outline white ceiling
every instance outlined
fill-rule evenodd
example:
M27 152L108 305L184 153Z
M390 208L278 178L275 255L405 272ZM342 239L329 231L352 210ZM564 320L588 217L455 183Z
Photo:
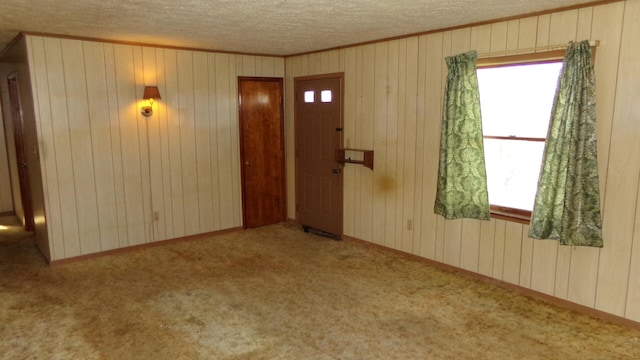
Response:
M456 26L592 2L592 0L274 0L0 0L0 51L21 31L106 39L131 42L258 54L287 55L324 49Z

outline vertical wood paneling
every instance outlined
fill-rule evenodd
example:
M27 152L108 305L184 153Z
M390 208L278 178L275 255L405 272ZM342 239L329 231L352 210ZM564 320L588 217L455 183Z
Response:
M416 206L415 186L416 182L416 163L417 119L416 113L417 101L416 97L418 84L418 38L413 37L406 40L406 53L404 57L404 64L400 64L405 70L405 91L404 95L405 99L403 115L398 117L404 120L404 132L405 134L403 172L402 176L403 180L403 190L402 197L399 201L402 211L403 216L399 225L402 230L402 242L399 248L403 251L411 253L413 248L414 241L414 230L417 218L415 217L414 210ZM412 226L404 225L405 221L410 221Z
M418 175L421 180L420 188L422 196L420 197L421 203L420 210L416 212L420 214L420 240L419 255L436 260L437 219L433 211L435 200L435 190L437 182L437 175L438 159L440 132L440 117L442 106L442 97L443 81L446 72L443 49L444 37L443 33L435 33L422 37L424 46L420 53L424 58L424 63L420 63L419 69L424 71L425 82L421 84L424 89L419 99L421 103L419 108L422 112L418 118L419 124L423 124L423 130L419 133L423 145L422 152L418 153L421 158Z
M515 222L506 222L505 235L505 243L503 265L503 274L502 279L507 282L514 284L519 284L520 279L522 248L523 225Z
M161 153L160 120L164 114L160 100L154 101L154 113L152 117L141 119L144 123L148 144L148 178L150 194L163 194L163 188L162 159ZM153 241L166 238L165 226L166 220L164 203L164 199L156 199L152 196L149 197L149 208L150 214L147 214L147 221L152 222L148 229L149 233L148 237L148 241ZM161 92L161 97L164 89L163 83L160 82L162 78L162 73L159 74L160 64L164 62L158 63L158 54L163 55L160 49L142 48L143 85L158 85ZM157 212L158 216L157 221L153 214Z
M209 152L202 157L209 163L210 171L211 195L204 200L211 202L212 220L213 230L222 229L221 220L221 214L220 187L219 176L220 170L218 160L218 155L217 116L217 100L216 85L217 81L216 70L216 56L213 54L207 54L207 71L208 75L207 80L207 104L209 140ZM201 169L207 169L206 165Z
M46 213L53 260L57 260L122 247L233 227L241 225L241 212L237 104L237 76L247 70L258 77L284 75L284 59L209 53L29 36L28 40L38 131L40 138ZM155 101L153 116L144 118L139 111L143 86L158 84L163 99ZM153 219L157 211L159 220Z
M95 176L95 195L97 202L97 217L99 233L99 250L105 250L117 248L118 230L117 208L114 184L115 184L112 158L112 145L109 112L103 110L108 108L108 104L105 53L103 44L92 42L84 42L83 46L86 74L92 74L92 81L87 81L87 92L88 118L90 122L90 127L92 147L92 156L90 160Z
M355 143L356 103L356 82L357 80L355 75L357 66L355 48L350 48L345 50L345 63L344 67L345 71L344 88L344 102L343 145L348 148L352 148ZM345 166L343 169L343 216L344 222L343 233L348 236L357 237L354 226L356 222L355 219L355 205L356 197L355 192L357 187L356 182L356 173L359 167L353 166Z
M68 104L66 94L61 41L57 39L48 38L44 40L51 108L53 133L53 145L55 149L55 162L57 171L58 187L60 198L60 206L59 213L52 215L62 217L62 240L64 244L62 252L55 252L64 257L82 255L78 226L77 210L75 200L75 182L72 165L73 165L68 118Z
M213 222L213 204L211 200L213 189L210 155L211 131L210 127L209 98L209 72L207 54L203 53L193 53L194 82L193 87L194 91L194 124L196 172L198 208L199 226L198 232L206 232L215 230Z
M384 234L384 244L392 248L397 248L396 241L397 206L396 205L397 195L401 188L401 179L397 174L398 160L399 134L398 127L398 115L399 73L399 40L388 42L387 57L387 62L386 107L386 113L382 114L385 119L386 128L380 130L384 131L386 163L385 172L383 176L385 209L384 212L385 223Z
M355 53L355 80L354 84L349 85L345 83L345 86L354 86L356 95L355 101L354 135L352 143L347 143L349 146L357 148L359 145L366 149L363 138L363 103L362 99L363 89L363 47L357 47ZM365 236L362 232L361 223L362 205L363 193L365 186L362 187L363 177L372 178L372 171L367 174L363 174L364 169L358 168L353 179L354 187L354 213L352 217L354 221L353 228L354 233L358 236ZM345 82L348 75L349 74L345 74Z
M138 146L139 158L140 180L140 185L142 212L140 215L141 219L139 226L141 230L141 236L135 238L135 245L153 241L152 210L151 189L149 175L149 170L148 129L147 118L140 113L139 109L140 105L137 105L134 110L138 133ZM142 47L137 46L133 48L133 58L135 93L138 98L141 98L144 91L144 72L142 51Z
M28 36L42 157L48 226L53 260L140 243L241 225L241 215L237 104L237 76L284 76L286 68L287 166L289 217L295 216L293 185L293 77L345 70L345 145L376 150L376 171L357 167L345 168L345 227L345 234L397 248L635 320L640 320L640 241L636 239L640 230L639 180L640 166L636 101L639 72L634 59L638 58L640 4L627 1L540 16L283 59L150 48ZM446 76L445 56L476 48L480 53L555 44L586 38L601 40L596 59L599 149L605 244L603 250L560 247L556 241L533 241L526 236L529 227L503 221L447 221L433 214L440 131L442 93ZM156 80L163 96L150 120L138 114L143 84ZM161 212L160 221L153 223L153 211ZM413 220L413 232L407 228L407 220Z
M640 171L640 143L637 138L640 133L640 112L637 105L639 95L638 81L640 74L637 61L640 47L640 25L637 20L640 16L640 3L636 1L626 1L622 29L614 113L608 169L609 176L607 182L603 221L605 244L601 252L596 300L596 308L621 316L629 312L634 318L638 317L638 302L633 303L628 300L638 299L637 274L630 283L630 270L637 268L637 260L632 263L631 256L638 256L637 245L634 247L636 214L638 198L638 175ZM627 304L633 305L634 309L627 309Z
M375 61L369 61L375 58L376 49L374 45L368 45L363 47L362 55L359 60L362 64L362 94L360 98L361 103L357 106L361 107L361 125L362 149L374 149L374 139L375 113L372 104L375 104L375 93L374 81L376 73ZM373 207L374 177L377 173L373 171L367 173L361 174L360 183L361 190L360 211L360 234L366 239L373 239L373 234L374 214ZM380 163L377 152L375 152L375 169Z
M177 50L165 50L164 58L165 70L165 86L166 100L162 101L166 104L167 120L166 132L167 160L167 166L163 169L167 177L169 187L166 191L165 196L169 198L170 206L171 211L166 214L167 220L171 222L171 237L181 237L186 235L184 220L184 200L182 196L183 187L182 183L184 178L182 172L181 138L180 133L180 114L181 110L179 100L179 92L177 72Z
M158 239L169 239L174 237L173 214L173 207L171 193L171 160L169 144L169 116L173 114L173 109L169 108L167 78L167 68L166 60L168 53L163 49L156 49L156 74L157 84L161 90L165 94L166 100L158 102L158 112L151 123L152 125L157 122L157 131L159 150L152 149L151 159L159 158L159 169L161 178L157 180L154 176L151 181L158 181L161 185L160 195L154 199L154 205L158 204L156 210L158 210L160 217L157 222L158 234ZM151 130L150 136L151 138L155 131ZM154 163L152 163L152 169L154 169ZM152 129L156 126L151 126Z
M634 58L636 24L628 25L631 18L637 17L635 7L628 12L629 1L597 6L408 38L405 49L404 39L345 49L347 59L356 57L345 69L346 87L353 86L345 105L354 102L346 121L353 117L355 134L347 138L357 146L372 140L376 151L376 167L374 187L368 187L363 172L345 172L345 180L354 195L346 198L345 211L355 211L345 216L345 229L352 228L357 237L433 259L582 304L640 318L638 272L640 261L636 260L633 236L639 232L632 227L640 221L632 219L638 203L632 195L638 193L637 160L629 152L633 141L637 142L633 126L627 124L635 115L630 107L634 95L629 80L622 83L620 79L638 79L629 59ZM530 226L499 220L484 222L467 220L446 221L433 213L438 156L441 104L446 74L445 56L473 49L481 53L532 48L584 39L600 40L596 62L598 115L599 159L605 223L605 249L561 247L556 241L530 239L527 235ZM333 55L320 53L286 59L287 65L301 62L297 75L309 75L321 69L329 69L326 64ZM389 175L399 193L390 195L380 185L381 175ZM372 228L371 220L386 222L384 236L379 235L382 225L370 235L364 230ZM626 30L622 49L628 58L618 60L621 33L623 26ZM414 216L414 234L406 229L406 220ZM413 122L410 99L415 91L417 95ZM628 177L607 178L612 173L624 172ZM416 43L415 55L409 54L411 40ZM408 129L415 129L417 136L414 142ZM416 78L414 91L408 79ZM387 123L383 124L380 113L386 114ZM395 233L386 225L394 221ZM621 281L602 282L617 276ZM621 203L624 210L610 209ZM373 210L368 210L372 196L374 200ZM412 175L418 181L410 186ZM391 133L379 131L390 127ZM415 76L409 75L415 65ZM371 130L373 114L375 131Z
M478 255L479 258L478 263L478 272L483 275L488 276L492 276L493 274L494 253L495 245L496 219L482 222L480 232L480 247Z
M374 125L373 148L375 153L376 165L374 169L374 180L372 196L373 200L373 233L372 242L379 244L384 244L385 230L388 219L386 219L386 196L393 185L393 179L388 175L387 150L387 141L386 137L387 125L387 109L388 107L387 96L389 90L388 85L388 61L389 47L388 43L378 43L374 45L374 106Z
M145 240L145 229L146 229L142 187L143 179L143 171L140 167L141 162L139 125L137 117L138 111L137 107L138 102L133 100L140 97L137 87L131 80L136 78L134 59L134 47L125 45L114 45L117 102L119 114L119 126L122 156L122 170L124 182L125 221L127 232L127 245L142 244Z
M33 89L37 94L34 98L38 121L38 129L41 139L40 143L41 163L45 201L45 211L47 215L47 225L50 239L63 239L63 226L60 211L61 206L60 201L59 182L57 174L56 155L54 138L53 117L50 101L40 101L50 98L48 72L44 39L40 38L28 38L30 46L29 50L34 61L31 60ZM49 245L52 259L65 256L64 241L57 241Z
M220 170L218 174L220 189L221 227L226 228L233 226L233 212L232 175L229 170L231 169L231 160L230 156L231 148L231 128L229 107L231 95L231 87L229 83L230 55L226 54L216 54L215 65L216 63L216 87L215 91L219 94L227 94L217 97L217 122L218 144L218 162Z
M501 280L503 279L504 271L504 258L505 252L506 230L506 221L502 220L495 220L494 246L493 263L492 277Z
M114 179L114 188L118 226L118 237L114 242L111 238L106 246L109 248L115 248L127 246L128 242L127 220L124 179L124 173L122 161L123 157L122 152L120 132L120 110L118 102L118 95L116 81L115 49L113 44L104 44L105 56L105 66L107 90L108 110L110 121L111 147L111 160L113 165Z
M177 57L179 105L180 113L178 118L179 124L181 150L182 192L181 196L184 200L184 213L185 235L192 235L200 232L199 215L199 206L197 157L196 154L195 109L201 105L195 102L194 69L193 61L193 52L187 51L178 51ZM202 69L197 69L199 74L202 73Z
M231 165L229 171L232 177L231 181L232 187L232 201L231 205L233 218L231 224L227 227L236 227L242 225L242 216L240 180L241 176L240 174L239 141L238 98L237 79L238 73L242 70L233 66L234 61L230 62L229 76L228 80L230 85L229 92L229 103L230 139L231 148L229 150ZM239 55L233 55L232 58L237 58Z

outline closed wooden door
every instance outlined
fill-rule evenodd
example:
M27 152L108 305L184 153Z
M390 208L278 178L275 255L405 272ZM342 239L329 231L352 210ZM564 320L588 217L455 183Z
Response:
M251 228L286 221L286 212L283 114L282 102L283 84L282 79L264 78L239 78L239 97L240 108L239 113L241 137L242 189L244 228Z
M24 222L25 230L29 231L33 231L35 227L34 220L33 209L31 199L31 191L29 183L29 178L27 162L25 151L23 127L22 111L19 94L17 78L11 75L8 79L9 98L11 106L11 111L17 163L18 167L18 171L20 194L24 217Z
M343 224L342 197L343 176L341 164L335 161L335 151L342 147L342 74L332 74L330 75L295 79L296 173L296 211L297 221L304 226L320 230L341 237Z

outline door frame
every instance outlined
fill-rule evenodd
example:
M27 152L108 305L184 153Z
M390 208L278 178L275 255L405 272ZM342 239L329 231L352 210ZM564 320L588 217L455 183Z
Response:
M242 105L241 90L240 83L243 81L255 81L278 82L281 96L279 104L280 112L279 126L280 130L280 147L282 154L281 160L282 176L282 182L281 186L283 197L282 201L283 205L281 217L285 221L287 217L287 197L286 178L285 139L285 124L284 101L284 79L280 77L260 77L238 76L237 80L238 98L238 106L239 134L241 181L242 213L243 229L247 229L246 212L247 207L245 189L245 156L244 149L243 118L241 109Z
M340 124L344 130L344 126L345 73L343 72L330 73L304 76L294 77L294 99L293 103L294 111L294 140L295 188L295 209L296 223L299 219L298 210L298 201L301 192L300 185L300 176L297 165L298 161L298 149L300 146L299 126L300 116L298 107L296 105L296 96L298 96L299 81L333 78L340 78ZM341 205L338 210L338 214L340 218L340 230L338 234L333 234L342 239L344 228L344 172L342 171L340 175L339 197ZM340 132L340 148L344 148L344 131ZM340 164L340 169L345 168Z
M13 129L14 143L17 167L21 201L24 219L24 226L26 231L35 231L35 226L34 211L33 206L29 176L29 171L27 161L27 155L25 147L23 112L20 96L20 91L17 74L12 72L6 79L8 88L11 119ZM14 107L18 113L17 119L14 115ZM15 97L11 95L13 90Z

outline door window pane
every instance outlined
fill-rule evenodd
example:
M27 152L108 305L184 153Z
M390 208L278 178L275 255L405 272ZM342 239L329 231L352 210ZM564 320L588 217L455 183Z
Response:
M330 103L332 100L332 91L330 90L322 90L321 93L321 102L326 103Z
M315 101L315 93L313 90L309 90L304 92L304 99L305 103L314 103Z

